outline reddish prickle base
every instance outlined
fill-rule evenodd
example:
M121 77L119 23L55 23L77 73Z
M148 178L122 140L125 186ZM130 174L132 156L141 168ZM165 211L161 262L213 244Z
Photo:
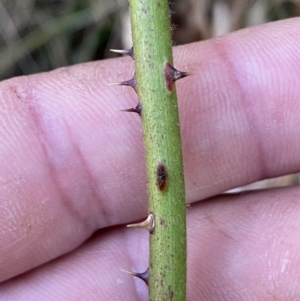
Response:
M172 91L173 85L176 80L183 78L191 74L187 72L183 72L179 71L172 66L168 61L165 65L164 70L165 77L167 89L170 91Z

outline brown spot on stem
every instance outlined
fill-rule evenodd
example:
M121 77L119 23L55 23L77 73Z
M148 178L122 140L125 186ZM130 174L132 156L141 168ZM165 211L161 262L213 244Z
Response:
M173 85L176 80L183 78L191 74L187 72L182 72L176 69L168 62L166 63L165 64L164 70L166 85L168 90L171 91L172 91Z
M156 174L156 183L159 189L162 191L165 189L166 185L167 176L167 172L165 167L163 163L159 163L157 167Z

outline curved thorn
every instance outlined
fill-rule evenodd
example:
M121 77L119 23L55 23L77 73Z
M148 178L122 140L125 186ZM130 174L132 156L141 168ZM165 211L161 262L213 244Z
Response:
M126 226L129 227L139 227L148 229L151 234L154 232L155 226L155 219L153 213L150 213L145 221L138 223L130 224Z

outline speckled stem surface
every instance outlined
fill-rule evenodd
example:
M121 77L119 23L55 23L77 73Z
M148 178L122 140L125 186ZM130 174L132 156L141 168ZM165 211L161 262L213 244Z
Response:
M150 237L149 288L149 301L186 301L186 213L183 168L178 110L175 86L166 79L168 64L173 65L168 1L162 0L129 0L130 6L137 90L142 109L141 113L147 170L148 192L149 212L152 212L155 218L155 228Z

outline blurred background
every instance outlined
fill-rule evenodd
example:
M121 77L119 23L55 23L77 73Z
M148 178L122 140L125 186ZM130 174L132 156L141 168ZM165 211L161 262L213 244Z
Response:
M116 56L116 54L109 52L110 47L120 49L131 46L130 29L128 10L128 0L0 0L0 80L20 75L52 70L59 67ZM241 28L300 15L300 0L288 1L284 0L172 0L170 5L173 27L173 37L174 45L184 44L209 38L227 33Z
M121 49L131 47L131 37L128 10L128 0L0 0L0 80L16 76L32 74L78 63L109 58L117 55L109 51L110 48ZM185 0L172 0L170 4L173 32L173 45L178 45L207 39L246 27L260 24L271 21L298 16L300 15L300 0ZM299 184L299 175L290 176L259 183L254 188L283 185Z

